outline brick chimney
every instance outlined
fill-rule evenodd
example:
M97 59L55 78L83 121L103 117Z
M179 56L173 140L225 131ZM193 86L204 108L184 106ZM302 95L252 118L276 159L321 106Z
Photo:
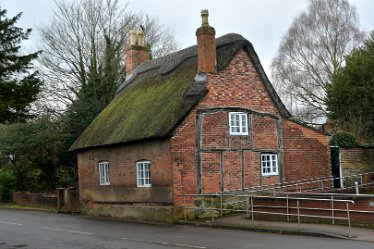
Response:
M133 30L130 30L129 35L130 33L130 44L128 48L126 50L126 75L132 74L133 69L142 63L148 61L149 59L149 53L148 49L144 44L144 35L142 31L137 32Z
M196 31L197 40L198 60L198 72L212 73L216 72L216 57L215 34L215 29L209 25L208 20L208 14L209 16L208 10L202 10L201 13L202 21L202 25Z

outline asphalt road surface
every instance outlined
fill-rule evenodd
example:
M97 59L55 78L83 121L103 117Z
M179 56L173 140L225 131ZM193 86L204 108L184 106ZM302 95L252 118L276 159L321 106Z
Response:
M95 219L86 217L40 212L0 209L0 249L28 248L43 249L57 249L61 248L68 249L82 248L99 249L139 249L143 248L150 249L219 249L240 249L244 248L273 249L283 248L292 249L304 248L329 249L374 248L374 243L323 238L285 235L235 230L206 228L181 225L170 225L137 223Z

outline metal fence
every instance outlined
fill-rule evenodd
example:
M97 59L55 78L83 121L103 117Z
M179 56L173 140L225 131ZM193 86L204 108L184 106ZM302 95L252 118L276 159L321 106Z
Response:
M242 213L246 214L247 218L250 218L254 227L255 223L255 218L256 214L271 215L286 217L287 221L289 221L293 218L297 220L299 227L303 219L307 218L312 219L329 219L334 225L336 220L341 220L347 222L350 237L352 236L351 225L350 205L354 204L354 200L349 200L329 198L296 197L287 195L285 196L268 196L233 194L201 194L199 195L182 195L185 197L194 197L196 206L191 207L184 204L184 219L187 220L188 213L192 212L205 213L205 217L211 219L211 224L214 224L215 217L223 216L226 213ZM273 205L267 205L261 204L261 200L263 200L266 199L276 203ZM315 206L305 205L308 203L327 203L323 207L314 205Z
M259 186L254 186L249 188L245 188L238 190L226 191L223 193L242 192L267 192L271 191L276 192L311 192L320 191L325 192L334 190L335 192L338 188L334 188L334 182L338 181L341 186L340 190L352 189L356 189L356 193L359 189L367 186L374 185L374 172L367 172L365 173L353 174L342 177L336 177L330 176L317 178L313 178L287 182L274 184L263 185Z

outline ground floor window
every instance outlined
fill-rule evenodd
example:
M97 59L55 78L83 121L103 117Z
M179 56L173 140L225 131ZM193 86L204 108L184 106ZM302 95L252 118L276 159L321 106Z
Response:
M142 162L137 162L136 166L137 168L137 186L140 187L151 187L151 165L149 161L140 161Z
M99 177L100 185L110 185L109 176L109 162L105 161L101 161L103 162L99 162Z
M278 165L277 154L270 154L266 153L268 154L261 154L261 171L263 176L267 176L278 175Z

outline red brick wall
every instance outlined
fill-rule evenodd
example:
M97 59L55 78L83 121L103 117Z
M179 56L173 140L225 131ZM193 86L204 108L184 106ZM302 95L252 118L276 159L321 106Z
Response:
M179 195L184 194L196 194L196 179L197 181L196 172L196 111L195 107L180 125L179 125L171 139L171 158L173 173L173 198L176 205L182 205L183 198ZM194 198L186 198L187 203Z
M365 172L374 171L374 148L340 148L341 160L341 164L343 172L343 176L359 173Z
M242 188L242 174L241 157L240 152L236 151L227 151L223 153L224 159L224 191L229 190L241 190Z
M127 188L137 188L136 162L142 160L148 160L151 164L151 183L153 188L172 187L172 173L170 158L170 144L169 140L158 140L156 141L144 142L135 144L109 147L105 147L98 149L78 153L78 163L79 185L80 193L84 195L84 190L90 189L95 190L99 187L107 192L117 192L118 189ZM99 180L98 165L99 161L108 161L110 165L110 178L110 185L100 186ZM112 201L126 201L126 199L117 199L118 195L113 195ZM90 196L94 201L96 197ZM85 196L81 196L84 200Z
M209 74L208 79L208 87L209 91L206 97L198 104L198 109L203 108L229 106L244 107L261 112L274 114L278 116L278 112L267 91L266 90L264 85L257 73L247 54L244 50L240 50L236 56L232 60L230 64L223 70L215 74Z
M354 204L349 204L351 222L354 224L374 224L374 198L369 196L357 196L353 195L347 196L337 196L333 199L353 200ZM334 208L334 216L347 218L346 206L346 202L335 202L333 207L330 201L312 200L299 200L300 214L303 215L307 215L327 217L331 217L332 213L331 209ZM274 213L280 213L287 214L287 204L286 199L280 200L281 199L276 200L271 198L254 198L253 202L255 207L253 211L258 211ZM256 219L272 219L285 220L287 216L275 215L263 215L255 214ZM297 213L297 205L296 200L289 200L288 204L289 206L289 213L296 215ZM296 197L310 197L318 199L330 199L326 196L323 197L319 196L301 196ZM341 220L335 219L336 224L342 224L347 225L347 220ZM302 217L302 222L310 220L317 220L315 219ZM329 223L332 219L321 219L320 221ZM297 216L290 216L291 220L295 220ZM367 212L358 212L360 211L369 211Z
M244 158L245 164L244 162L245 168L244 166L245 176L245 186L243 187L247 188L260 185L261 184L260 179L260 156L258 152L246 151L244 153Z
M281 176L286 181L307 177L313 177L330 175L329 155L327 143L327 137L318 132L289 121L280 121L280 116L265 87L245 51L241 50L233 59L227 68L215 74L208 74L208 94L191 112L181 125L175 132L171 145L174 177L174 194L177 199L176 204L182 200L177 198L178 194L196 194L199 190L198 184L201 179L201 193L212 193L224 190L238 190L249 187L277 183L281 181ZM284 175L261 177L260 162L261 152L280 153L280 143L284 148L283 159L280 164L283 168ZM239 107L248 112L249 134L244 136L234 136L229 134L228 114L230 110L234 110Z
M202 153L201 157L202 169L202 192L209 193L220 192L221 190L221 153Z
M252 125L253 141L253 145L254 149L261 150L267 150L272 149L270 150L276 151L278 148L278 136L276 126L276 121L274 118L266 117L262 117L254 115L252 117Z
M327 176L331 176L330 155L328 144L328 137L318 132L291 121L283 120L282 124L283 142L283 161L284 181L293 181L305 178L313 178Z
M201 133L205 135L202 136L201 148L207 150L212 149L210 150L219 149L224 149L228 147L229 139L228 123L227 114L226 112L220 112L206 113L202 116L202 128Z
M215 74L208 74L208 94L190 113L180 126L176 129L171 143L174 180L174 198L177 198L178 194L196 194L198 187L198 179L197 174L201 174L201 193L219 192L223 190L238 190L251 186L279 182L279 176L260 177L260 157L261 151L277 153L278 149L278 138L276 124L276 118L279 114L247 54L243 49L233 59L227 68ZM225 107L236 108L243 108L249 112L248 119L250 130L249 134L244 136L234 136L229 134L228 117L230 110ZM182 203L180 197L175 203ZM197 162L200 157L200 167ZM200 137L196 137L196 133L200 134ZM198 143L200 148L195 147ZM182 181L184 186L180 186Z

